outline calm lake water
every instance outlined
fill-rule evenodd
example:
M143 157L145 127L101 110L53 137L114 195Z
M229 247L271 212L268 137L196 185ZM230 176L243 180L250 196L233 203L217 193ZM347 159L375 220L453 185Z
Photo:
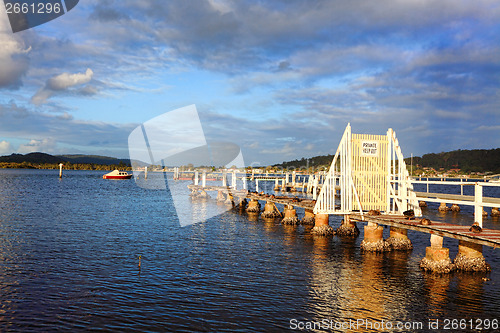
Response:
M457 273L444 276L425 274L418 268L429 242L429 235L409 231L415 249L408 253L367 254L359 252L362 236L352 239L316 237L310 234L310 227L283 226L277 221L266 221L229 210L205 222L183 227L179 227L169 191L138 188L133 180L111 181L101 179L103 172L85 171L65 171L63 179L58 179L58 170L0 170L0 331L25 332L73 331L162 332L277 332L306 326L308 322L325 320L331 326L318 328L314 331L410 331L429 332L444 331L447 319L450 331L474 331L500 320L500 251L484 246L484 254L493 271L489 275ZM430 205L424 214L430 218L468 225L472 223L472 207L465 208L458 214L437 215L436 206ZM444 239L453 259L457 252L458 240ZM500 229L500 221L487 217L484 227ZM468 329L452 328L452 323L457 324L464 319ZM331 216L330 224L337 228L341 218ZM398 330L397 323L415 326ZM438 318L439 330L429 328ZM205 204L216 207L215 200ZM141 255L141 270L137 267Z

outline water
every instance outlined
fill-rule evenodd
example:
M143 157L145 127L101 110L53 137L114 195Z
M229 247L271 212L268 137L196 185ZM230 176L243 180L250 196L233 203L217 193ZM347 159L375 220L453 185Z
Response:
M325 319L337 331L429 331L429 320L439 319L440 330L444 329L444 320L464 319L475 326L500 317L500 253L486 246L483 253L494 271L489 274L471 274L457 273L447 276L426 275L417 267L429 243L429 235L408 231L415 248L411 253L361 254L359 247L363 235L354 240L314 237L307 227L281 226L278 221L266 221L228 211L205 222L181 228L178 224L171 199L166 191L141 189L132 180L118 181L102 180L102 172L86 171L65 171L63 180L57 179L58 171L42 170L0 170L0 331L45 332L53 331L202 332L228 332L283 331ZM426 214L460 223L471 224L471 210L439 217L430 206ZM416 325L413 329L381 329L382 323ZM444 239L452 258L457 254L457 240ZM488 217L484 226L499 228L499 222ZM339 217L331 217L330 222L335 228L340 222ZM340 327L359 320L360 326ZM330 331L330 327L322 326L313 331ZM137 268L141 255L141 269Z

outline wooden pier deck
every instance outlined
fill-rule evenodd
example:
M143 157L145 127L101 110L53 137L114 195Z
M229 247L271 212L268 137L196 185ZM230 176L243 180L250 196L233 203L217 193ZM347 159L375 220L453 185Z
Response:
M470 242L495 248L500 248L500 230L482 229L482 232L476 233L469 231L470 226L464 226L435 221L431 221L431 225L424 225L420 224L421 218L416 218L410 221L401 215L379 215L373 216L354 212L349 215L351 220L358 222L371 222L383 225L392 226L404 229L412 230ZM231 193L234 197L252 199L271 202L277 204L289 205L309 210L313 210L316 201L310 199L293 196L281 196L250 192L246 190L235 190L229 187L215 186L209 186L203 187L199 185L188 185L188 188L193 191L220 191L226 194Z
M229 187L217 186L209 186L203 187L199 185L188 185L188 187L191 191L195 190L196 191L220 191L225 194L230 193L235 197L251 199L255 199L265 201L286 205L291 205L295 207L298 207L312 210L314 207L315 201L310 199L297 197L284 196L264 194L261 194L253 192L249 192L246 190L235 190Z
M352 220L360 222L369 222L422 232L465 241L496 248L500 247L500 230L485 229L483 228L481 233L476 233L469 231L470 226L466 226L458 225L435 221L431 221L431 225L424 225L420 224L421 218L417 218L413 220L407 220L404 216L396 215L386 215L368 216L364 213L363 217L358 213L352 213L350 216Z

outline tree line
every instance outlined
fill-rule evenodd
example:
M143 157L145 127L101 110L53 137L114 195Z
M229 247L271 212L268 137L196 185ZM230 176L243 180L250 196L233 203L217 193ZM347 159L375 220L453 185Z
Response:
M132 170L132 168L126 164L122 162L118 164L105 165L103 164L95 164L91 163L87 164L83 163L75 163L65 162L63 168L63 169L68 170L96 170L111 171L116 169L128 171ZM0 168L7 168L30 169L59 169L59 163L44 163L22 162L0 162Z
M487 150L483 149L473 150L458 150L447 152L425 154L420 157L413 157L413 165L415 166L435 168L435 170L444 169L444 170L457 169L464 173L475 172L487 172L500 173L500 148ZM408 166L411 163L410 158L406 158L405 160Z

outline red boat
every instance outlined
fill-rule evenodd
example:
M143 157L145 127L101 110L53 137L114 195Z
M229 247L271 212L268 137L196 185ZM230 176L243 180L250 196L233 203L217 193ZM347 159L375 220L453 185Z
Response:
M126 171L123 171L115 170L111 172L104 175L103 174L103 179L130 179L132 176L132 174L128 174Z

